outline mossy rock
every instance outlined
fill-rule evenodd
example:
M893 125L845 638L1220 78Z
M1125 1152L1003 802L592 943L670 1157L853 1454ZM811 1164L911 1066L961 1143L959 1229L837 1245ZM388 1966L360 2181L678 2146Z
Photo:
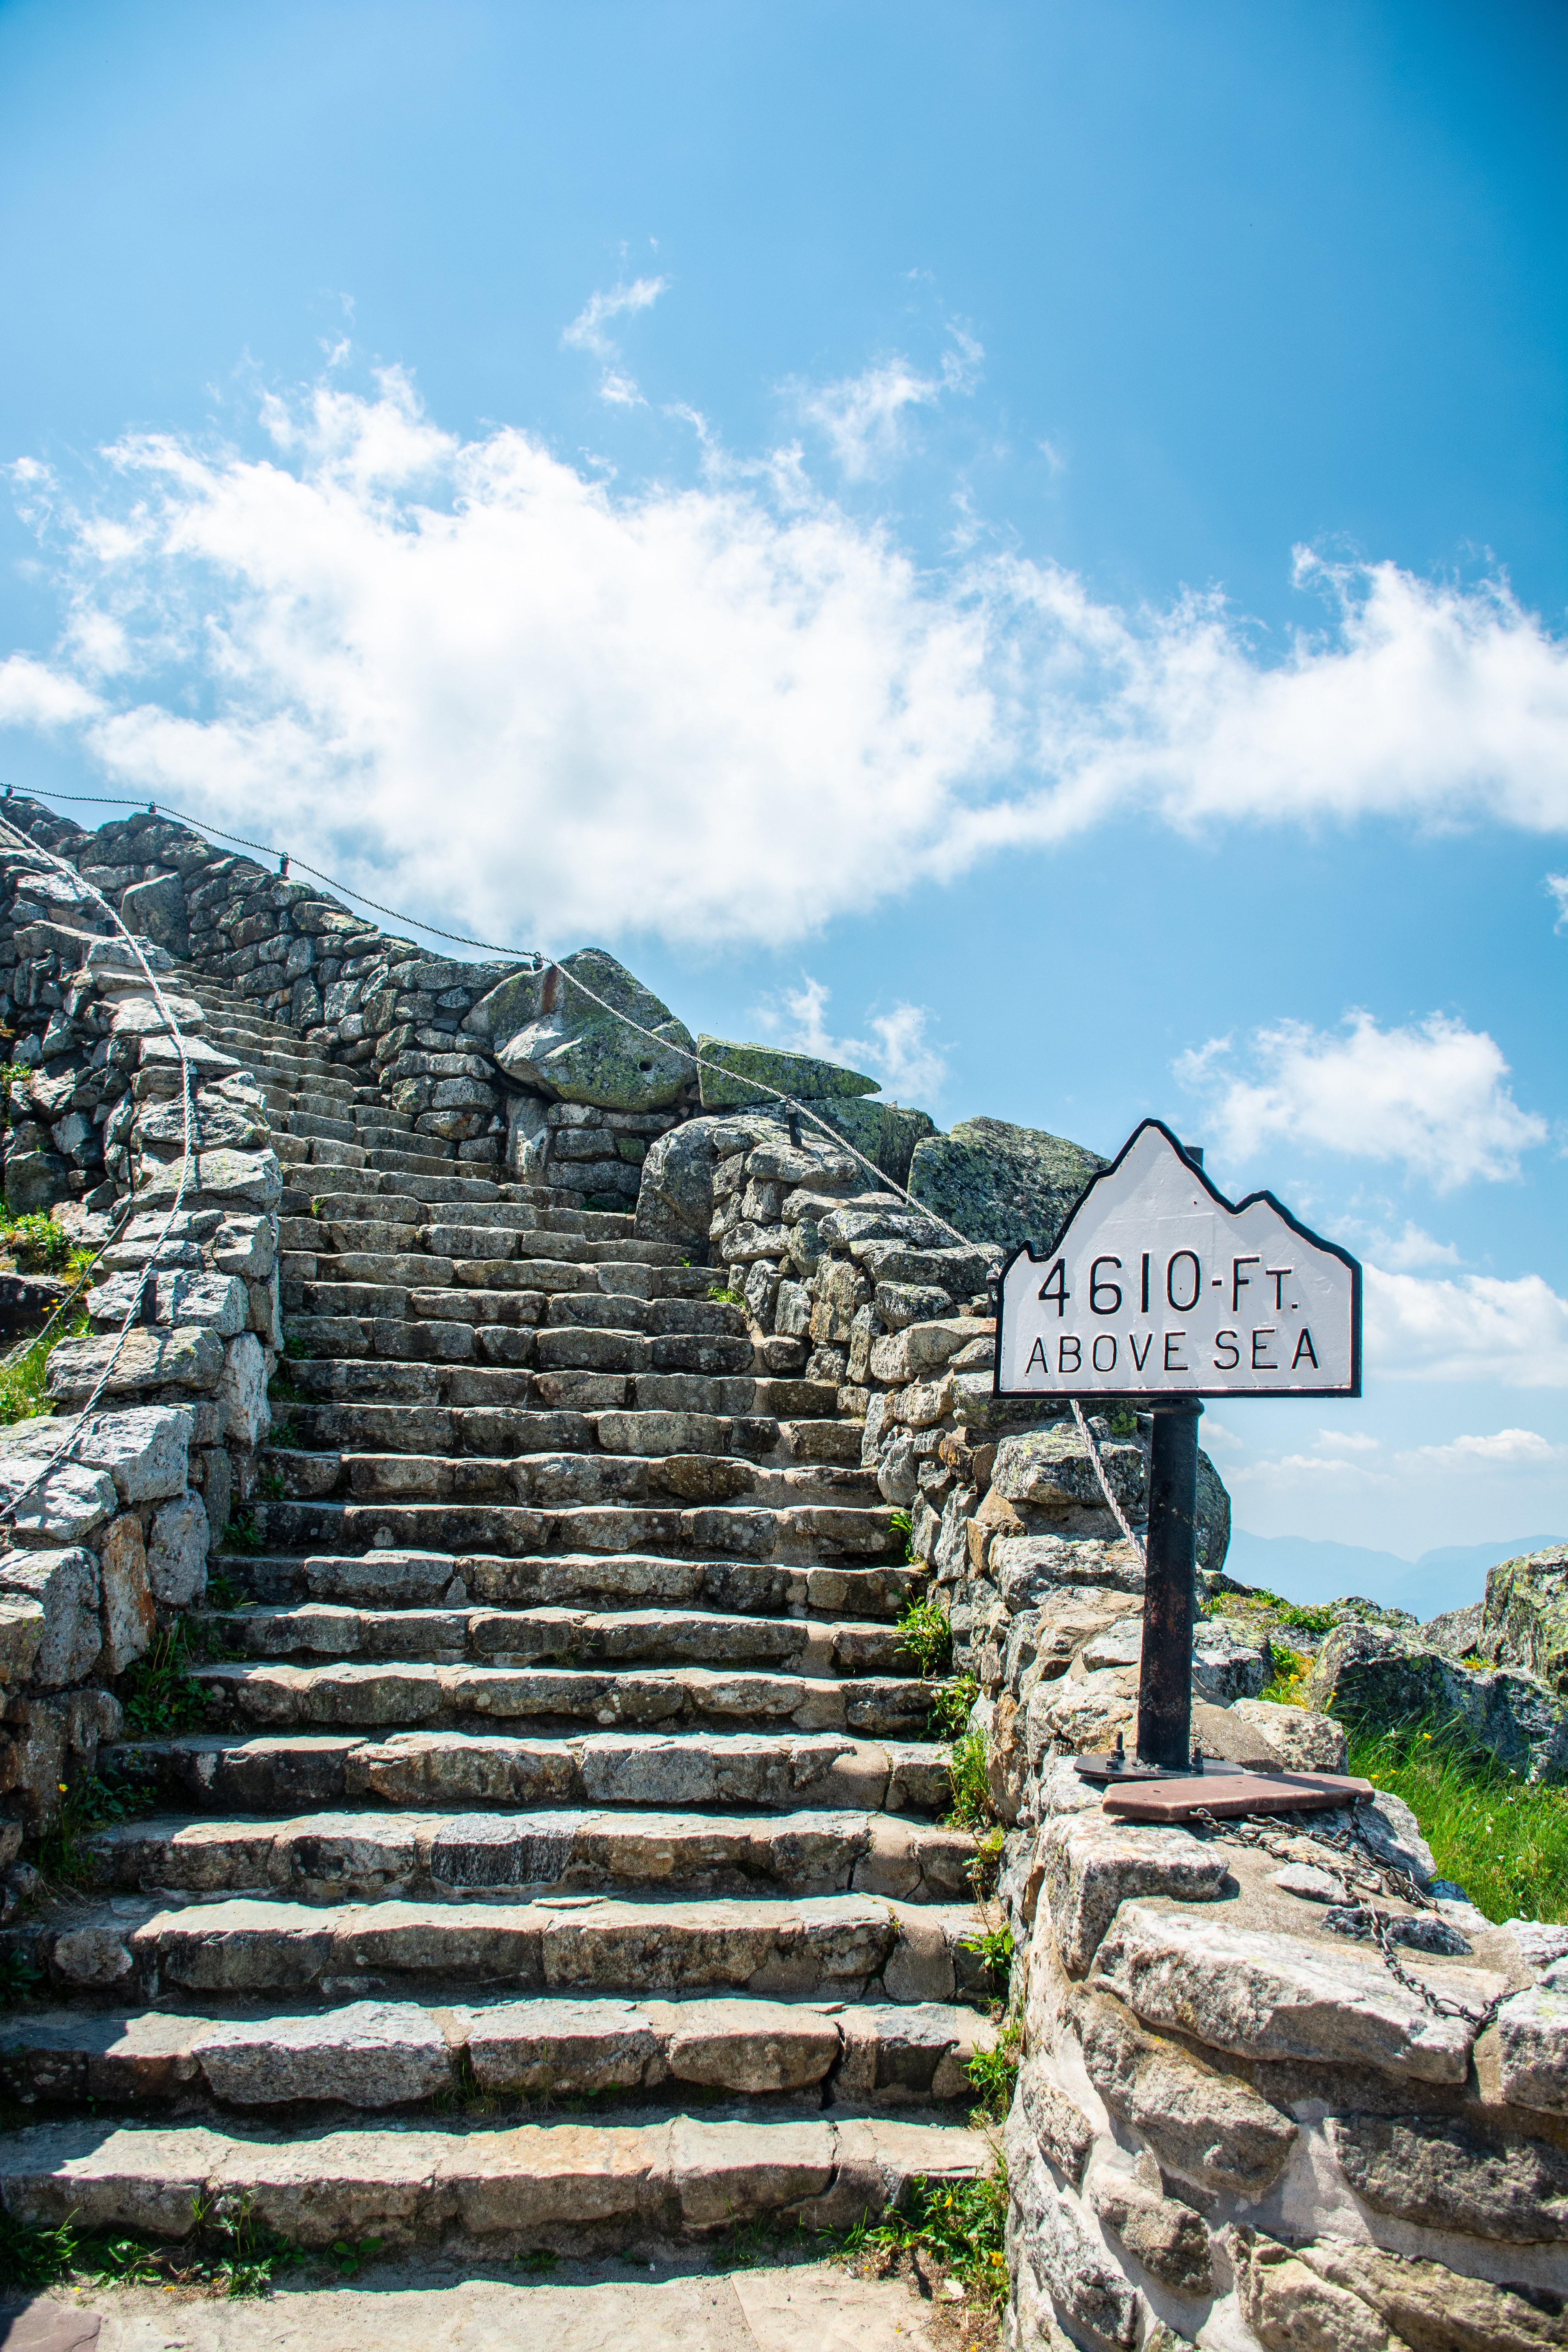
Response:
M1099 1155L1059 1136L979 1116L920 1143L912 1157L908 1186L917 1199L970 1240L994 1243L1009 1252L1027 1241L1040 1254L1052 1250L1073 1205L1092 1177L1109 1163Z
M665 1108L676 1101L694 1076L692 1035L664 1003L604 950L584 949L538 974L517 973L491 995L506 993L505 1009L529 1012L526 1024L493 1050L500 1068L519 1083L555 1099L613 1110L636 1111ZM471 1023L492 1001L486 998L469 1017ZM624 1013L639 1027L631 1030L616 1014ZM595 992L591 998L575 981Z
M773 1108L772 1097L759 1090L769 1087L801 1101L875 1095L879 1090L879 1080L818 1058L763 1045L723 1040L701 1034L697 1042L701 1063L700 1100L704 1111L744 1107Z

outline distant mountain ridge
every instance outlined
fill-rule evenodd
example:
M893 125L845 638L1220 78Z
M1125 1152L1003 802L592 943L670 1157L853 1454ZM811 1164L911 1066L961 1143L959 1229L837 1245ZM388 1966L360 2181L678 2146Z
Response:
M1487 1571L1497 1563L1567 1539L1560 1533L1535 1534L1506 1541L1433 1549L1413 1562L1384 1550L1290 1536L1268 1538L1234 1529L1226 1570L1240 1582L1261 1586L1302 1605L1353 1595L1412 1612L1421 1622L1483 1598Z

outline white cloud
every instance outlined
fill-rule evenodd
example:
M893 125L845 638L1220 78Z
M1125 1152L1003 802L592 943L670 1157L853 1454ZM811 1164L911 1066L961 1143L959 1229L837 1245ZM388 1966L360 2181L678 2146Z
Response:
M1348 1491L1364 1491L1390 1486L1394 1483L1391 1474L1337 1455L1296 1453L1226 1469L1225 1475L1226 1486L1274 1489L1284 1484L1302 1484L1312 1489L1339 1488Z
M1545 887L1555 901L1557 910L1554 927L1559 932L1568 929L1568 874L1548 874L1545 877Z
M595 291L576 319L562 331L563 344L590 352L605 362L599 387L600 397L612 405L627 406L642 404L643 396L633 377L621 366L618 345L605 331L607 321L648 309L669 286L668 278L640 278L607 290Z
M1506 1279L1471 1274L1458 1280L1385 1272L1366 1266L1364 1360L1371 1374L1425 1380L1487 1380L1514 1389L1568 1387L1568 1304L1538 1274Z
M1428 1444L1398 1454L1395 1465L1403 1472L1438 1472L1516 1471L1553 1467L1568 1454L1568 1448L1552 1444L1534 1431L1511 1427L1489 1435L1464 1434L1446 1443Z
M0 662L0 724L46 730L84 720L99 709L98 698L69 675L21 654Z
M1461 1255L1454 1244L1440 1242L1414 1222L1407 1219L1401 1231L1394 1234L1382 1228L1361 1225L1356 1221L1342 1218L1335 1231L1342 1241L1359 1233L1364 1236L1364 1251L1390 1271L1412 1271L1426 1265L1459 1265Z
M1321 1428L1314 1444L1320 1454L1352 1454L1379 1451L1380 1440L1367 1433Z
M802 414L826 435L835 459L847 478L861 478L877 471L905 451L904 412L916 407L935 405L946 393L968 394L976 383L984 348L962 328L950 328L952 340L936 376L922 374L908 360L898 354L859 373L799 395Z
M1253 1075L1232 1075L1230 1040L1215 1040L1178 1058L1177 1077L1209 1098L1221 1149L1233 1161L1247 1161L1275 1138L1380 1160L1398 1160L1444 1192L1479 1177L1497 1181L1518 1176L1520 1152L1547 1140L1548 1122L1518 1108L1505 1082L1510 1068L1493 1038L1438 1013L1414 1026L1384 1030L1364 1011L1347 1015L1342 1036L1289 1021L1256 1032L1247 1047Z
M832 992L826 985L806 974L799 990L783 990L778 999L757 1008L754 1015L760 1026L788 1048L857 1068L880 1078L884 1093L896 1099L919 1101L939 1093L946 1076L947 1052L926 1034L931 1008L899 1003L889 1013L868 1014L868 1038L837 1038L830 1034L824 1015Z
M795 453L637 492L591 476L508 427L465 441L433 425L398 372L365 399L327 383L297 403L267 402L265 457L167 435L129 437L111 451L96 508L75 512L35 463L16 482L72 596L71 618L52 661L6 672L13 724L74 724L113 783L259 833L389 903L510 945L574 946L597 932L775 944L1011 848L1042 847L1129 813L1196 833L1230 822L1284 824L1372 814L1568 830L1568 656L1502 587L1424 583L1388 565L1301 572L1331 593L1331 625L1268 666L1215 596L1129 615L1063 570L991 553L923 573L887 527L858 521L816 491ZM1504 1115L1481 1139L1481 1160L1504 1164L1529 1138Z

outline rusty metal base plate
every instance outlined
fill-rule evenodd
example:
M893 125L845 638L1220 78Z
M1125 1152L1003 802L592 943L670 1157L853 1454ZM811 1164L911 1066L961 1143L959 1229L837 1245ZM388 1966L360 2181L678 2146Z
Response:
M1072 1759L1079 1776L1093 1783L1166 1782L1200 1777L1187 1769L1180 1771L1143 1763L1130 1754L1120 1758L1110 1751L1089 1752L1077 1756ZM1247 1769L1218 1759L1205 1758L1202 1778L1229 1774Z
M1373 1793L1371 1782L1353 1776L1328 1774L1267 1773L1230 1767L1223 1778L1219 1773L1171 1778L1107 1788L1102 1810L1121 1819L1173 1823L1201 1810L1221 1819L1250 1814L1331 1810L1347 1806Z

